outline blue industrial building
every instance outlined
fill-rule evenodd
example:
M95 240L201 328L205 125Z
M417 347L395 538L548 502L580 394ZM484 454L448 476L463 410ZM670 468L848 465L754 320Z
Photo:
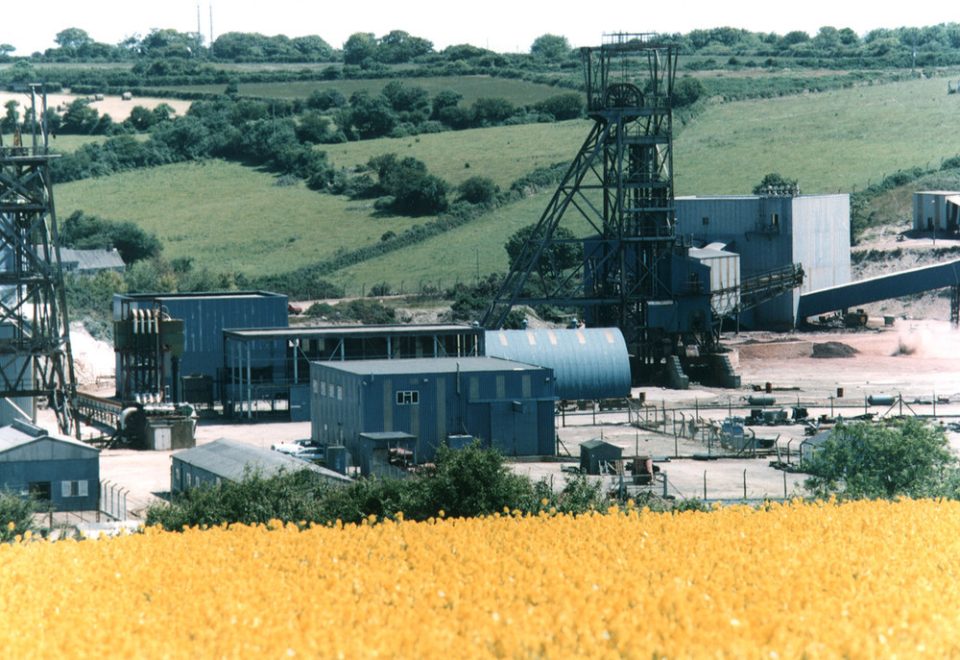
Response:
M849 194L805 195L768 195L699 197L676 197L676 234L702 244L722 243L727 251L738 254L741 277L745 279L794 263L802 264L804 277L802 286L744 313L741 320L745 325L755 327L793 327L798 320L797 308L801 294L849 282L851 278L850 263L850 225Z
M160 395L164 400L180 401L184 399L181 390L183 377L207 378L212 388L212 398L219 398L224 383L223 364L223 330L231 329L271 327L282 328L288 327L288 300L286 295L257 291L162 294L158 293L116 294L113 300L113 315L115 331L117 398L131 400L142 394ZM265 342L247 347L259 354L277 350L273 343ZM284 354L282 348L276 359L281 360ZM274 377L271 371L265 378Z
M629 357L624 337L618 328L574 328L570 329L536 329L487 331L485 338L486 355L549 368L553 371L555 379L555 394L561 400L582 400L627 397L631 391L631 377Z
M420 463L432 461L437 449L452 436L471 436L509 456L551 455L555 453L554 413L556 396L553 373L550 369L489 357L316 362L311 364L311 438L322 445L346 445L364 433L403 431L415 437L413 461Z
M48 502L53 511L97 511L99 506L99 450L79 441L66 436L51 434L44 429L24 421L17 420L8 426L0 427L0 489L27 496L31 495L43 502Z
M266 409L271 411L285 404L291 421L308 421L310 417L310 362L455 357L475 357L483 355L483 330L477 327L456 324L354 325L279 327L224 330L223 343L225 384L223 394L224 407L234 416L254 417Z
M307 470L319 480L335 483L349 483L349 478L308 461L269 449L248 445L235 440L223 438L175 453L171 456L171 493L179 493L191 488L216 486L226 482L241 482L246 476L255 474L263 477L271 477L285 472L289 474Z

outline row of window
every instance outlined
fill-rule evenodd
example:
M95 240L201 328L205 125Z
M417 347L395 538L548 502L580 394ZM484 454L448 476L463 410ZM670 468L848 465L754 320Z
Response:
M32 482L26 485L16 486L11 486L11 490L18 492L22 497L32 496L44 501L50 501L56 482ZM89 480L64 480L60 482L60 498L83 497L89 496Z
M329 384L324 381L313 381L313 393L322 397L326 397L335 398L339 400L343 400L343 386L330 383Z
M324 381L314 381L313 386L313 393L322 397L330 397L339 400L343 400L343 386L330 383L329 384ZM419 405L419 391L413 390L401 390L396 392L396 405Z

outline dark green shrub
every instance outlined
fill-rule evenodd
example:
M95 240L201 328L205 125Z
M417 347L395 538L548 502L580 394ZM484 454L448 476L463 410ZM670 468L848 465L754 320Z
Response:
M26 531L33 533L38 531L34 521L34 515L40 512L41 508L36 501L30 498L24 498L8 491L0 490L0 542L12 542L18 534L21 538Z

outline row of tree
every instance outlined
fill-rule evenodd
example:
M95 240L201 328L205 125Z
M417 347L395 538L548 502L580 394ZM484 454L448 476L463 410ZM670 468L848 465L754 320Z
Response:
M317 35L289 38L283 35L268 36L257 33L230 32L219 36L210 45L205 45L202 35L157 28L144 36L134 35L115 45L97 42L83 29L71 27L56 34L57 47L31 55L37 59L48 61L120 61L177 57L237 62L342 62L355 65L394 64L422 61L432 58L463 59L465 48L490 53L467 44L452 46L437 53L431 41L400 30L393 30L380 37L368 32L353 33L339 50ZM916 52L922 56L956 60L960 52L960 23L951 22L922 27L877 28L861 36L849 27L824 26L814 35L798 30L784 34L757 32L731 27L721 27L662 35L665 39L677 44L684 54L728 55L733 54L773 57L866 57L883 59ZM563 63L576 55L564 36L545 34L533 40L528 55L541 63ZM11 44L0 44L0 59L9 58L16 50Z

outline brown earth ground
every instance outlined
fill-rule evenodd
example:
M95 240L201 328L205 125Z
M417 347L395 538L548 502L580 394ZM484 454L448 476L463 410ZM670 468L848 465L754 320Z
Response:
M131 100L124 100L119 96L107 95L101 100L93 100L93 96L85 95L63 94L48 94L47 101L48 108L56 108L61 114L69 104L79 98L91 98L90 107L96 109L100 115L108 114L116 122L121 122L128 117L133 107L140 106L150 110L162 103L168 104L176 111L176 115L183 116L189 108L192 102L183 100L133 96ZM30 104L30 95L22 93L0 92L0 108L10 100L17 101L20 105L19 112L23 115L24 108L28 108Z

